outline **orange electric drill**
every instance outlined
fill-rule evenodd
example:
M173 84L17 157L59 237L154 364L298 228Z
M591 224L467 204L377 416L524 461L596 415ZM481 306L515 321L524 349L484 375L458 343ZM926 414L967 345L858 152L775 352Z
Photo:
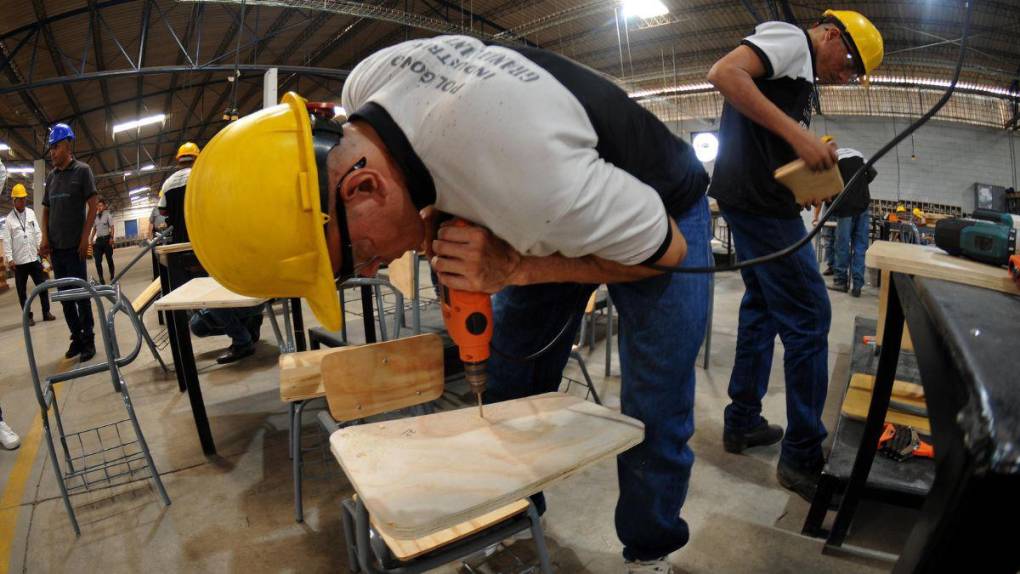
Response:
M492 308L490 294L457 290L441 285L441 305L445 326L450 336L459 349L459 355L465 367L465 377L471 389L477 396L480 416L484 416L482 408L482 397L486 384L486 364L490 354L490 345L492 337ZM460 227L466 227L471 225L462 219L454 219L452 225Z

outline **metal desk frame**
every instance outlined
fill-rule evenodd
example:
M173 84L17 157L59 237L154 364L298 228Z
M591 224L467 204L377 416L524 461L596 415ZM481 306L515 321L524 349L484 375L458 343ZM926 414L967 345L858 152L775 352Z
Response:
M939 335L935 320L918 293L917 278L893 271L891 278L884 337L868 417L849 483L825 546L825 552L836 551L843 545L866 485L890 400L905 319L910 328L927 401L936 456L936 475L932 488L921 509L921 513L894 568L893 573L980 570L984 572L1016 572L1020 565L1020 553L1014 548L1017 529L1008 527L1020 511L1020 475L1006 475L989 472L964 444L964 432L955 421L962 405L961 381L966 376L953 359L952 351Z

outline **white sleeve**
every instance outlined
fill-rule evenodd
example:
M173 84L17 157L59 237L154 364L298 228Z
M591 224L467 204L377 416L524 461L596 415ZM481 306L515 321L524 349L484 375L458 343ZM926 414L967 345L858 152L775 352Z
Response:
M766 66L766 78L771 79L787 78L796 79L801 78L814 83L813 65L806 35L803 30L791 24L783 22L766 22L757 26L754 34L745 38L741 43L752 48L762 59Z
M2 161L0 161L0 192L2 192L5 186L7 178L7 171Z
M42 237L41 228L39 224L38 219L35 215L34 211L31 211L32 218L35 223L34 228L34 238L36 249L41 245L41 241ZM28 209L26 207L26 212Z
M655 190L632 175L599 158L595 150L589 150L573 164L563 164L565 170L573 172L573 178L582 178L581 187L573 204L555 222L539 243L568 257L595 256L626 265L639 265L655 255L661 255L670 234L667 214L661 199Z
M0 233L0 241L2 241L5 258L13 264L13 247L12 234L10 230L12 224L10 221L6 221ZM8 220L11 216L9 212Z

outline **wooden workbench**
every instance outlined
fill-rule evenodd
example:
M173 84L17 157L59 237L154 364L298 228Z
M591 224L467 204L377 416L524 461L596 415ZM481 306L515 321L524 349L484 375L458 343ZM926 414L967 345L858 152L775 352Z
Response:
M879 299L879 309L878 328L876 339L880 346L883 339L886 308L888 297L889 273L900 272L914 276L935 278L994 290L1007 293L1020 294L1020 290L1010 278L1006 269L974 261L961 257L951 256L936 247L885 241L875 241L866 253L866 267L878 269L881 273L881 285ZM908 331L905 327L901 344L905 349L914 349Z

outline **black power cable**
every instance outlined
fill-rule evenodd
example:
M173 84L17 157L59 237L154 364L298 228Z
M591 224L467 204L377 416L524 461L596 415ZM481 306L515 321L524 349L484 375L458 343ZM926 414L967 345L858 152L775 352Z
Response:
M873 155L863 166L859 168L845 185L843 190L821 216L813 229L804 237L787 247L772 253L725 266L687 267L647 264L648 267L665 272L699 274L733 271L778 260L791 254L801 248L818 234L833 212L845 199L847 195L846 191L882 157L935 116L949 100L955 91L962 70L969 33L973 2L964 1L965 13L961 36L959 53L952 80L941 98L922 116L903 131L896 135ZM492 352L502 358L515 362L530 362L549 352L564 336L575 318L571 316L552 340L537 351L523 357L515 357L502 352L492 346Z

